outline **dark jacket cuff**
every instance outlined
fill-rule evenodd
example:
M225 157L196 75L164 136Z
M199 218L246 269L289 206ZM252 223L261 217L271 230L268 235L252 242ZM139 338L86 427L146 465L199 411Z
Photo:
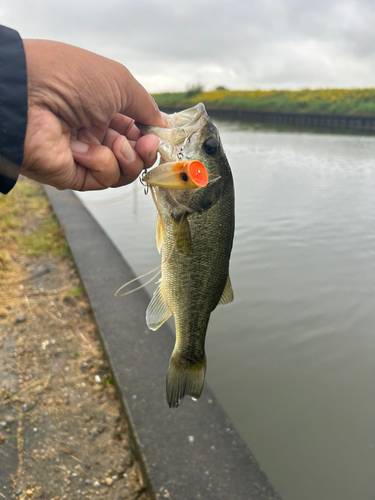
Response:
M0 192L7 194L13 187L17 180L22 162L27 121L27 79L25 55L22 40L17 32L4 26L0 26Z

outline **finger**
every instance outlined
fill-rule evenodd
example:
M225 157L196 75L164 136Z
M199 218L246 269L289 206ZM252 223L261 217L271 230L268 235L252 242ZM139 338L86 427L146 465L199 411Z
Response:
M108 127L110 122L108 121L91 127L79 129L77 133L77 140L94 144L101 144L106 135Z
M103 145L112 149L113 142L119 137L123 137L120 133L115 130L109 127L102 143Z
M157 158L157 150L159 143L157 136L151 135L142 137L137 141L129 141L123 136L117 132L109 128L103 144L113 150L119 163L123 176L127 183L132 181L138 176L142 169L151 167L155 162ZM129 150L129 144L133 150L134 151ZM141 160L141 164L138 160L138 156ZM136 160L134 163L134 152ZM117 139L116 145L113 145Z
M129 143L141 159L143 162L142 168L150 168L155 162L157 158L157 148L159 144L158 138L154 135L150 135L145 136L141 137L138 141L128 141ZM113 129L108 129L107 134L102 144L106 146L113 150L113 144L115 140L121 136L122 140L126 139ZM121 155L118 159L121 166L126 169L128 166L128 164L123 165L123 159ZM121 142L120 151L122 147L127 148L127 146L123 146L124 142Z
M144 168L148 169L156 162L157 158L157 151L159 144L159 139L154 135L150 134L142 137L136 142L135 146L135 150L139 156L143 160Z
M104 189L116 185L119 181L121 177L121 171L116 157L111 149L100 145L92 145L78 141L71 141L70 145L72 150L74 159L77 164L77 168L75 173L75 177L72 181L72 189L84 191L87 190L93 190Z
M125 169L130 161L131 162L135 160L137 156L135 153L135 147L136 141L129 140L124 136L120 134L116 131L112 129L108 129L106 136L102 144L114 151L113 145L116 139L119 139L118 143L115 147L116 155L120 150L120 154L118 156L118 160ZM128 150L128 144L129 144L134 151ZM123 163L125 159L126 164Z
M133 148L133 150L136 143L136 140L129 140L125 137L116 131L112 129L109 128L105 137L103 141L103 145L112 149L113 142L119 137L123 139L127 139L130 144L131 144Z
M145 167L145 163L134 148L136 144L128 141L126 137L119 135L112 144L112 150L119 164L121 171L121 178L117 186L128 184L134 181Z
M135 126L133 119L118 113L111 121L109 127L116 131L122 135L126 136L128 139L136 141L142 136L142 134L139 129Z

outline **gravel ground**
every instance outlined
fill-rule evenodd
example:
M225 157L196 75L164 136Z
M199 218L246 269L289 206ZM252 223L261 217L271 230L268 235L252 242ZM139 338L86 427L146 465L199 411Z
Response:
M22 180L10 194L0 200L0 231L3 241L0 251L0 498L72 500L80 498L147 500L151 498L144 484L139 465L135 459L126 423L107 362L104 357L88 301L83 291L61 230L57 225L41 187L30 181Z

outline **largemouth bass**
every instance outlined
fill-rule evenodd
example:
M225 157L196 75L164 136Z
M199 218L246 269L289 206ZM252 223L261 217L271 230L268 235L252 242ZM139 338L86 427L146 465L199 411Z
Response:
M171 409L179 406L184 396L188 395L195 399L200 397L203 387L206 369L205 342L206 332L211 312L220 304L227 304L234 299L228 271L234 233L234 188L232 174L216 127L207 114L204 106L201 102L195 107L169 116L169 128L160 128L136 124L144 134L155 134L159 139L160 163L196 160L205 165L210 181L206 187L186 190L172 189L158 186L154 187L154 198L158 211L156 236L158 251L162 250L162 278L146 312L147 325L152 330L157 330L173 313L176 329L176 342L170 361L166 384L167 401Z

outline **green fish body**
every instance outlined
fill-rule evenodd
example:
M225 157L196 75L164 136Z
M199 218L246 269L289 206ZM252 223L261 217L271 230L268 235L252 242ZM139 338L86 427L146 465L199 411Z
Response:
M170 116L170 129L164 129L138 125L143 132L158 135L160 142L159 150L163 162L180 159L197 160L203 163L211 179L206 187L192 190L180 190L155 187L154 197L159 213L157 225L157 245L162 251L162 278L146 312L146 320L150 329L157 330L173 313L176 330L176 343L170 360L167 378L167 401L171 408L178 407L185 394L197 399L201 395L206 369L205 338L210 315L218 304L226 304L234 299L228 272L234 232L234 188L231 170L222 146L217 129L208 116L203 105L199 104L193 108Z

